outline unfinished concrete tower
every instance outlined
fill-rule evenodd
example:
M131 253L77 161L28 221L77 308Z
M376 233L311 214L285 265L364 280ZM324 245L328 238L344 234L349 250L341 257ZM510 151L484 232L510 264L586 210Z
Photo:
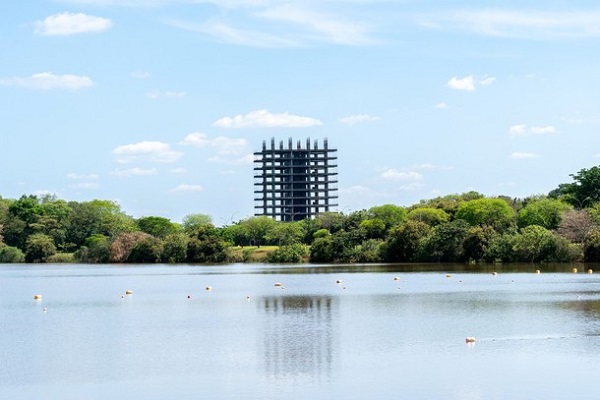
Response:
M334 203L337 198L337 180L336 149L329 148L327 138L323 142L323 148L319 150L318 141L314 140L312 148L310 139L306 139L306 146L302 148L301 141L297 141L295 149L290 137L287 148L281 140L277 149L275 145L275 139L271 139L270 148L264 140L261 151L254 153L255 189L255 216L268 216L280 221L296 221L313 217L321 212L333 211L332 207L338 207Z

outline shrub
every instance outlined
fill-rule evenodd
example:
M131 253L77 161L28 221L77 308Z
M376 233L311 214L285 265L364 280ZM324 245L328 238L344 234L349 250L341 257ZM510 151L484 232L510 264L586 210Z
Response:
M309 246L302 244L292 244L290 245L282 246L272 252L267 254L266 261L270 263L297 263L306 262L309 257L310 253Z
M3 245L5 246L0 246L0 263L25 263L25 256L23 252L19 248L11 246Z

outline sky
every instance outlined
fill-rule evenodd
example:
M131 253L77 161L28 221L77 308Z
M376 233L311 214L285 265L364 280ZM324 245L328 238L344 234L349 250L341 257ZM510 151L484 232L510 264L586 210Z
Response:
M266 141L327 141L338 151L338 211L346 213L385 204L408 206L425 199L474 190L488 196L526 197L545 193L572 180L569 174L600 164L600 7L589 1L557 1L325 0L25 0L0 2L0 197L51 194L68 201L115 200L132 217L161 216L179 223L187 214L209 214L216 225L225 225L254 215L253 154Z

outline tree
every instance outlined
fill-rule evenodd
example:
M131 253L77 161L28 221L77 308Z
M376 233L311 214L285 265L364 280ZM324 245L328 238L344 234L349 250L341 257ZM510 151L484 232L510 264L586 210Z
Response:
M310 248L310 262L320 263L331 262L334 260L333 242L333 235L323 236L314 240Z
M407 220L404 224L398 225L391 229L381 251L385 261L394 262L399 262L416 261L428 235L431 233L432 228L427 224L423 222L415 220Z
M110 260L110 241L108 236L99 234L95 234L86 239L85 243L75 254L77 260L81 262L90 263L108 263Z
M379 206L371 207L368 211L368 215L369 219L379 220L384 224L386 232L391 228L405 221L407 214L406 208L392 204L386 204Z
M450 215L442 209L430 207L418 207L413 209L407 214L407 218L411 220L423 222L433 227L450 221Z
M559 199L545 198L538 198L528 202L525 207L519 210L517 219L519 228L523 228L530 225L536 225L553 230L557 228L561 220L561 217L564 212L572 209L572 206Z
M137 225L141 231L149 234L155 237L163 239L168 235L174 233L179 229L178 225L173 223L168 219L163 217L155 216L149 216L140 218L136 221Z
M461 219L466 221L473 226L477 225L482 226L486 225L493 227L496 231L501 232L514 225L515 219L515 212L511 206L504 200L495 198L481 198L479 199L471 200L463 203L459 206L455 216L456 219Z
M555 237L552 232L541 226L535 225L531 225L522 229L516 238L513 249L516 253L519 260L532 262L549 261L554 261L557 247Z
M460 194L453 194L428 200L423 200L419 203L419 207L429 207L441 209L451 216L452 218L462 203L485 197L480 193L473 191Z
M162 242L159 238L152 236L148 236L134 243L128 256L126 261L129 263L155 263L159 261L162 253Z
M183 228L185 232L189 232L200 226L207 225L213 226L213 222L211 217L209 215L197 213L198 214L193 214L187 215L183 218L182 223Z
M550 197L561 198L575 207L579 209L583 208L599 201L600 199L600 167L596 166L588 169L581 169L578 173L568 175L573 178L574 182L561 184L549 194Z
M21 263L25 262L25 256L23 252L18 248L11 246L6 245L2 245L0 248L0 263Z
M436 226L427 239L425 247L425 251L430 261L438 262L461 262L466 259L463 248L463 244L470 226L464 219L458 219L457 220Z
M187 257L187 248L189 240L189 237L183 233L174 233L169 235L164 239L163 248L163 252L161 258L163 262L170 263L182 263L186 261Z
M137 243L142 241L152 236L143 232L138 231L136 232L126 232L121 234L117 236L111 245L110 252L110 256L111 262L120 263L128 262L132 250Z
M589 232L593 229L594 225L588 210L568 210L563 213L561 220L556 231L558 235L563 237L574 243L583 243Z
M277 223L276 221L269 217L265 216L259 216L255 217L251 217L245 220L238 222L243 228L245 232L246 236L249 240L251 245L259 246L266 241L266 236Z
M25 256L27 262L39 262L43 263L47 261L50 256L56 254L56 247L51 237L47 235L39 233L31 235L27 238Z
M298 243L302 240L304 234L301 220L296 222L276 222L268 232L264 236L266 241L281 246L286 246Z
M586 237L584 243L584 261L589 262L600 262L600 228L595 228L590 231Z
M473 226L468 229L463 242L464 259L471 261L482 261L485 257L490 243L493 238L498 235L494 230L494 229L488 226Z

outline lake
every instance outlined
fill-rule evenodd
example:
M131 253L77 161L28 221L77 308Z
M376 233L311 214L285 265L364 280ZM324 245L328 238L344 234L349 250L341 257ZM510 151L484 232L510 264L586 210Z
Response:
M0 265L0 399L464 399L597 399L600 388L600 274L587 274L580 264L578 273L572 273L572 266L523 265L474 267L459 265L343 265L339 266L239 264L219 266L163 265ZM466 337L475 337L475 343L466 343Z

